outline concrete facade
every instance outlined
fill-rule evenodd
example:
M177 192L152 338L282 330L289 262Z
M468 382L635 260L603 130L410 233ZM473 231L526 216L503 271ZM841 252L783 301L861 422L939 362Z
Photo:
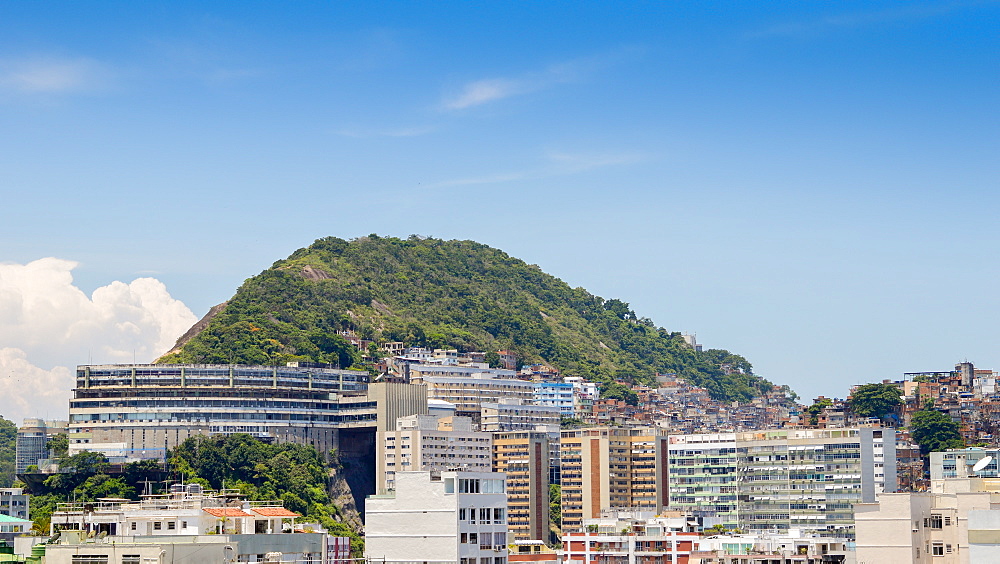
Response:
M380 451L376 457L376 489L379 494L395 489L394 478L397 472L422 471L439 471L459 469L478 472L490 472L492 467L491 434L473 431L471 419L463 417L438 418L428 415L414 415L398 418L395 430L378 433L378 443Z
M171 365L99 365L78 367L76 388L70 403L69 442L70 455L86 450L105 452L120 462L142 459L163 460L166 451L192 436L245 433L266 441L308 444L325 453L340 448L341 432L366 429L373 432L378 422L392 415L426 412L426 389L419 385L388 383L372 385L372 396L368 396L368 376L365 372L305 366Z
M628 428L597 427L562 431L560 441L563 533L582 529L584 519L600 517L602 510L613 508L634 508L659 512L667 503L667 439L657 428Z
M765 431L670 436L670 508L690 511L704 519L706 525L718 524L751 532L785 532L792 530L835 537L853 538L853 504L860 502L874 502L878 493L896 490L895 463L895 432L892 428L865 427L842 429L781 429Z
M679 514L661 517L653 516L652 512L619 512L625 514L643 515L640 517L623 517L612 511L601 518L584 520L585 531L562 533L562 548L559 553L562 562L566 564L685 564L690 561L691 554L698 546L699 534L691 530L684 515Z
M534 430L540 427L559 429L561 415L558 407L531 404L519 399L504 399L499 402L482 403L480 430L488 432L504 432Z
M430 472L401 472L396 475L396 490L390 494L369 496L365 505L366 541L365 556L370 559L398 564L409 563L446 564L506 564L507 558L508 532L506 510L505 476L499 473L485 472L441 472L439 476Z
M857 561L861 563L892 562L922 562L939 564L970 563L975 552L989 557L977 562L996 562L996 553L991 551L992 545L1000 545L1000 529L994 529L1000 518L1000 479L948 479L932 481L932 491L911 493L886 493L879 496L877 503L860 503L855 506ZM976 514L976 529L970 525L971 514Z
M559 409L560 415L568 417L573 417L574 413L574 387L572 383L568 382L534 382L534 402L539 405L555 407Z
M547 433L533 432L498 433L493 435L493 471L506 474L507 481L508 527L513 540L535 540L546 541L549 536L549 437Z

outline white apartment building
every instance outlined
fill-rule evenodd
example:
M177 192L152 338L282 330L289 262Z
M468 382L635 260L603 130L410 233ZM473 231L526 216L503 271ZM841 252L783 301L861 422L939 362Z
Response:
M446 366L438 364L421 363L409 366L409 377L412 383L418 383L425 378L432 377L469 378L476 377L510 379L517 379L517 373L513 370L473 366ZM426 359L433 359L433 354Z
M388 494L369 496L365 502L366 558L393 564L506 564L508 536L506 508L505 477L503 473L446 471L439 474L428 472L400 472L395 476L396 489Z
M808 533L851 538L854 524L853 508L855 503L875 501L877 493L896 490L895 433L891 428L862 427L842 429L782 429L728 433L669 436L669 504L672 509L685 510L705 519L706 525L719 524L748 532L801 530Z
M574 415L574 387L572 383L568 382L534 382L534 401L537 405L552 406L559 408L559 411L562 416L571 417Z
M479 418L482 403L497 403L506 398L517 399L529 404L534 398L534 387L533 382L513 379L513 371L471 369L466 376L445 376L429 375L434 372L423 372L419 379L414 379L413 375L417 369L442 368L452 370L457 370L463 367L435 367L423 365L411 366L411 382L427 384L428 400L443 400L454 404L458 415ZM500 372L509 373L511 377L497 377Z
M535 405L516 398L505 398L498 402L482 403L480 430L488 432L506 432L532 430L541 428L558 430L561 418L560 408L555 406Z
M22 488L0 488L0 514L23 519L29 519L29 505L30 495L25 493Z
M705 564L768 564L775 561L784 564L833 564L854 562L854 552L848 539L844 538L816 537L806 537L796 534L775 535L768 533L734 534L703 536L698 541L698 550L692 553L692 560Z
M87 533L123 536L281 533L284 529L290 531L292 522L301 515L283 508L282 501L260 501L252 502L240 500L236 491L213 492L204 490L200 484L171 485L171 493L162 495L146 495L138 502L127 500L109 499L92 503L86 502L59 503L50 520L50 534L64 530L81 530Z
M284 508L280 501L251 502L240 499L235 491L209 492L197 484L173 485L169 494L143 496L141 501L107 499L85 503L60 503L51 517L50 534L60 531L60 543L46 546L45 561L53 564L89 562L174 562L178 564L214 561L262 562L267 553L278 554L277 562L312 562L316 564L345 561L349 556L349 538L328 536L318 524L295 524L300 515Z
M582 377L574 376L566 376L563 380L573 386L573 409L576 416L586 414L595 401L600 397L598 384L593 382L586 381Z
M689 562L692 551L697 548L700 536L691 526L687 515L679 512L667 513L658 517L654 512L621 510L602 511L602 517L585 519L583 531L564 532L562 536L562 548L559 552L561 562L565 564L619 564L685 564Z
M379 432L377 442L380 449L376 457L376 491L382 493L395 489L394 478L397 472L420 471L438 471L459 469L478 472L490 472L492 462L492 437L490 433L473 431L471 418L463 417L450 417L438 418L431 415L413 415L398 418L395 431Z
M932 480L931 492L881 493L877 503L860 503L855 506L857 563L906 562L944 564L988 563L997 562L1000 551L1000 478L949 478L941 480Z

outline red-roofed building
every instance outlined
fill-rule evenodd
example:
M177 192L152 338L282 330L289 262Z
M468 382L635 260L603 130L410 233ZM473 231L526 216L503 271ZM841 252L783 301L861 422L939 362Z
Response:
M333 563L347 562L350 557L350 538L329 536L319 523L296 524L300 514L284 508L281 501L246 501L233 489L220 492L205 491L197 484L175 484L168 495L143 495L141 501L105 497L96 502L59 504L51 519L51 531L80 531L79 536L66 534L66 538L99 538L107 541L69 545L51 545L50 561L56 564L75 562L74 555L94 555L94 562L107 560L107 544L112 544L129 554L141 554L157 562L162 549L167 556L165 561L181 560L201 535L212 535L212 546L199 553L199 561L256 561L257 554L280 551L294 561Z

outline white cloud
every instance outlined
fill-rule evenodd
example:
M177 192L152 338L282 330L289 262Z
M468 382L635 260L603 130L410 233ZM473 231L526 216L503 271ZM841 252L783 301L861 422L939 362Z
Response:
M65 419L68 411L68 402L75 379L73 371L69 367L59 366L46 370L32 364L23 350L15 348L0 348L0 415L20 426L25 417L39 417L51 419Z
M445 108L454 110L467 108L519 94L527 93L544 87L544 83L540 81L533 81L529 79L486 79L472 82L465 85L459 95L444 102Z
M72 384L72 371L77 364L123 362L148 362L169 349L177 338L198 319L182 302L171 297L163 283L153 278L139 278L129 283L117 281L99 288L89 297L73 284L72 271L78 263L55 258L45 258L25 264L0 264L0 341L4 347L0 352L0 386L6 393L0 404L1 414L18 422L20 418L54 411L53 416L65 416L67 406L65 402Z
M458 92L446 97L441 103L441 107L446 110L460 110L519 95L527 94L563 84L579 81L600 69L636 55L642 50L632 46L626 46L598 55L580 58L551 65L541 71L531 72L518 76L481 79L469 82L460 87Z
M100 89L106 85L110 76L109 70L102 64L87 58L28 57L24 58L0 59L0 88L26 94L79 92Z

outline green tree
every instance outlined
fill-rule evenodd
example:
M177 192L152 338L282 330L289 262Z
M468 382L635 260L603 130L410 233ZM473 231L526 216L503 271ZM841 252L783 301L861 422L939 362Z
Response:
M926 410L913 413L910 423L910 433L913 440L920 445L921 454L926 455L930 452L937 452L955 448L963 448L965 443L960 432L959 424L952 420L950 416L942 412L934 410Z
M705 535L723 535L731 531L721 524L717 524L704 530Z
M0 418L0 487L10 487L13 483L15 479L15 470L16 438L17 428L15 424L1 417Z
M68 435L65 433L59 433L50 438L46 445L51 457L57 461L60 461L64 459L68 456Z
M849 399L849 408L856 415L862 417L876 417L880 419L885 419L897 409L902 403L902 394L896 386L890 384L874 383L859 386Z
M601 387L600 395L602 399L615 399L623 401L628 405L637 406L640 402L638 396L632 389L625 385L618 382L610 382Z
M86 479L78 487L74 489L74 499L82 501L92 501L102 498L117 498L130 499L134 497L135 493L135 488L128 484L123 477L119 477L113 478L106 474L94 474Z
M229 436L195 437L187 439L169 453L171 467L184 474L186 481L202 483L214 489L230 488L237 489L251 500L282 500L286 508L319 522L332 533L351 537L352 554L360 557L363 553L363 540L357 531L336 520L339 510L331 501L328 492L330 470L322 456L313 447L289 443L273 444L264 443L249 435L234 434Z
M359 352L346 348L338 333L347 329L376 340L402 341L406 345L474 351L512 350L519 365L539 362L554 366L562 371L606 384L622 376L629 383L655 384L656 374L675 374L693 385L704 387L715 399L746 401L772 389L772 384L753 374L749 361L726 351L699 353L686 344L679 333L666 330L632 311L628 303L617 299L607 300L564 282L496 249L471 241L362 237L351 241L330 237L318 240L245 281L233 297L213 313L205 327L176 351L157 362L268 364L289 361L339 362L343 368L361 363Z
M485 360L489 367L494 368L502 368L502 362L500 357L498 353L494 351L490 351L485 354Z
M819 415L823 410L824 408L832 406L832 401L827 398L821 398L805 410L810 415L809 424L815 427L819 422Z
M75 455L65 458L59 465L60 470L65 470L79 474L88 475L106 472L110 466L107 457L101 453L88 451L84 451Z
M549 491L549 511L550 523L560 529L562 525L561 514L561 486L557 484L550 484Z
M743 357L723 349L706 349L700 355L700 357L713 363L720 366L727 366L731 370L735 370L745 374L753 374L753 368L751 363Z

